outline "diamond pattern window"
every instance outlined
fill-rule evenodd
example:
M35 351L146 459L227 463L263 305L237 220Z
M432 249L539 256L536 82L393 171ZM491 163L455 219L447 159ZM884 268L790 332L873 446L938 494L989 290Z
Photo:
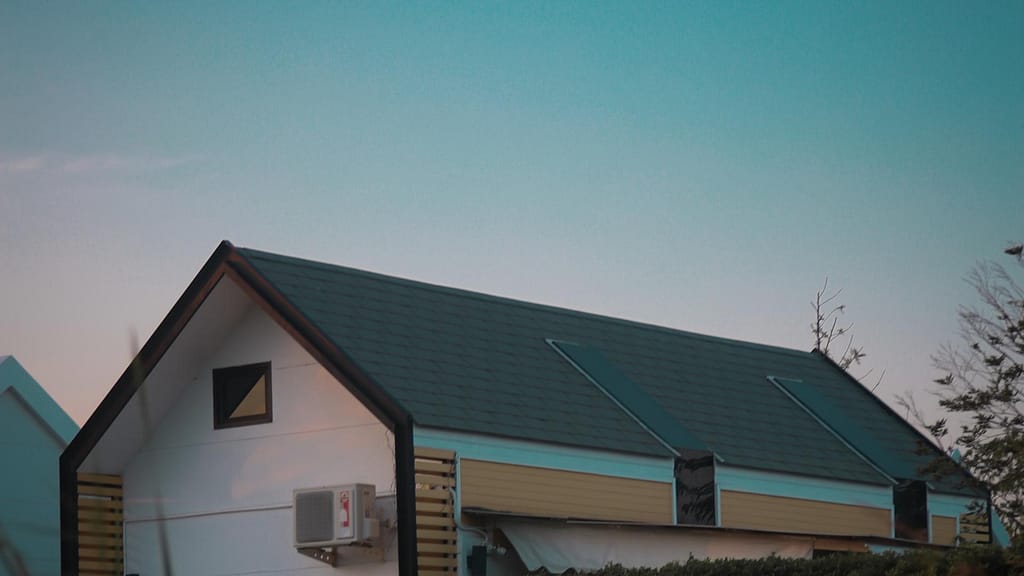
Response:
M261 363L214 369L213 374L214 409L214 429L252 425L272 422L271 363Z

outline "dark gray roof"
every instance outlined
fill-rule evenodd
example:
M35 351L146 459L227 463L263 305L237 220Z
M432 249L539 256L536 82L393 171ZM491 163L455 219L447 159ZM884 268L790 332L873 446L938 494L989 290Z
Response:
M639 388L728 465L878 484L888 483L884 475L830 432L770 381L769 376L806 381L877 441L872 449L887 451L878 461L903 460L913 467L931 457L914 454L923 437L861 385L820 354L725 339L448 288L247 249L237 251L313 325L348 355L410 414L418 425L638 454L669 456L667 449L552 348L547 339L579 343L598 350Z

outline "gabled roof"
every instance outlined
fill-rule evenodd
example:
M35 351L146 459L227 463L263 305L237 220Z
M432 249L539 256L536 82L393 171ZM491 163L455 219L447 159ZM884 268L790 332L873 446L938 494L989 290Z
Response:
M345 351L379 385L407 409L418 425L550 442L655 455L666 452L616 406L547 343L551 340L573 342L597 351L727 465L871 483L889 483L889 477L904 478L936 455L918 455L924 437L824 355L715 337L421 283L249 249L237 249L241 256L333 343ZM768 380L770 376L802 381L842 412L871 442L865 444L869 453L858 453ZM889 462L905 463L899 470L885 470Z
M15 392L20 399L63 445L67 445L78 431L78 426L17 361L13 356L0 356L0 395Z
M337 266L232 246L226 242L220 246L135 360L141 374L147 374L220 276L227 273L267 307L321 362L386 422L412 421L416 425L581 447L671 458L674 444L711 450L726 465L874 484L888 484L940 454L918 455L924 437L829 359L820 354L727 339L411 281ZM69 449L71 461L80 461L139 386L128 370ZM815 407L800 403L777 384L783 379L795 389L813 389ZM829 426L815 409L841 415L841 426ZM943 491L961 493L952 481L936 486ZM856 430L856 443L840 434Z

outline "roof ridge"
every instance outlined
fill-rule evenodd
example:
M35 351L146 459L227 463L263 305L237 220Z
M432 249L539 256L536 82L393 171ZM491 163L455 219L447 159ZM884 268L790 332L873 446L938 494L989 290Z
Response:
M272 259L292 264L300 263L329 271L340 271L381 281L449 294L453 294L489 302L495 302L567 315L610 322L665 333L669 333L720 344L734 345L753 349L774 351L801 357L809 357L813 352L779 346L699 333L650 323L553 305L533 302L514 298L458 288L335 264L314 260L268 252L250 248L236 247L238 251L248 257Z

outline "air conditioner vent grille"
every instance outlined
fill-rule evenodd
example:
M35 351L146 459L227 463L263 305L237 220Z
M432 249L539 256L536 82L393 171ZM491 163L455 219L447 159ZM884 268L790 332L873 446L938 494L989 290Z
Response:
M334 536L333 517L333 494L331 490L296 493L294 504L296 513L295 538L297 543L319 542L331 540Z

